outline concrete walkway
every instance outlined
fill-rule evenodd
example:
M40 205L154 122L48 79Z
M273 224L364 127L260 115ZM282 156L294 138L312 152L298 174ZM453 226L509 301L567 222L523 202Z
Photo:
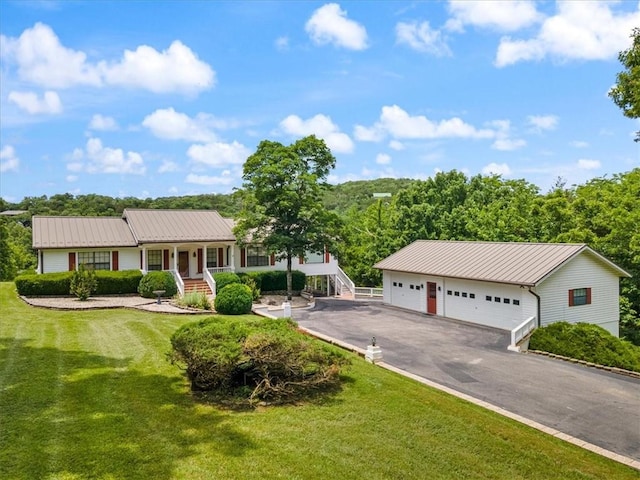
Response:
M532 354L517 354L506 350L509 340L508 332L405 311L384 306L377 302L344 301L318 298L314 309L294 310L292 314L301 327L362 349L375 337L383 351L385 364L435 386L440 386L484 406L489 405L501 413L506 412L512 417L565 439L575 438L574 442L622 462L640 469L640 380L633 378Z

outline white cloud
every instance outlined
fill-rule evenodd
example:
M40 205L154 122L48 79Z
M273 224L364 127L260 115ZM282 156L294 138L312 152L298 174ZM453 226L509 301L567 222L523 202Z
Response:
M575 148L587 148L589 145L589 143L584 141L579 141L575 140L577 141L571 141L569 145Z
M382 107L382 112L379 121L372 127L375 131L386 132L396 139L424 139L447 138L492 138L496 135L492 129L478 129L456 117L435 122L422 115L416 116L411 116L404 110L396 105Z
M538 116L532 115L527 117L527 122L535 131L540 132L544 130L552 130L556 128L558 123L558 117L554 115L542 115Z
M91 119L89 125L89 129L96 131L114 131L119 129L118 125L114 118L109 116L104 116L100 114L94 114Z
M322 6L315 11L305 25L305 29L315 44L320 45L331 44L353 50L363 50L367 48L367 34L366 30L363 26L356 22L347 18L347 12L341 9L339 5L335 3L330 3Z
M95 63L88 61L86 53L63 46L55 33L48 25L37 23L32 28L25 29L19 38L0 36L3 58L16 64L19 77L24 80L48 88L68 88L80 85L99 87L111 85L146 89L156 93L178 92L193 94L212 87L215 82L215 73L207 63L201 61L187 46L176 40L165 50L160 52L146 45L139 46L135 51L126 50L118 61L102 61Z
M276 39L274 43L277 50L284 51L289 49L289 38L286 36L281 36Z
M222 167L228 165L236 165L243 164L248 157L252 152L246 147L236 141L232 143L212 142L213 143L191 145L187 152L188 157L195 163L202 164L213 167Z
M175 162L169 161L163 161L162 165L158 168L158 173L161 173L174 172L179 170L179 166Z
M210 176L204 175L188 174L184 182L201 185L228 185L234 182L234 178L227 176Z
M494 141L492 148L497 150L504 151L512 151L523 147L527 144L525 140L521 139L499 138Z
M401 151L405 149L405 145L401 142L396 140L391 140L389 143L389 148L390 148L397 151Z
M66 177L66 181L71 183L77 181L79 177L76 175L67 175Z
M7 145L0 150L0 173L3 173L13 171L18 171L20 161L15 152L14 146Z
M356 139L360 141L374 142L378 142L382 140L385 136L385 132L381 128L375 127L365 127L361 125L355 125L353 134Z
M46 91L40 99L36 92L25 92L11 91L8 96L8 100L16 105L23 110L32 115L41 114L58 114L62 112L63 108L59 97L57 93L53 91Z
M595 170L601 168L601 163L599 160L585 159L579 159L577 163L577 167L578 169L587 170Z
M501 151L512 151L526 146L526 141L522 139L512 138L511 123L509 120L496 120L488 123L495 128L495 140L491 147L492 148Z
M76 85L85 85L100 86L102 82L100 75L95 65L86 64L87 57L85 53L66 48L62 46L57 36L49 26L38 22L31 28L25 29L19 38L14 38L2 36L3 57L15 60L20 78L35 84L51 88L66 88Z
M544 21L537 35L529 40L514 40L509 37L501 38L495 61L495 66L502 67L522 61L541 60L547 57L560 61L574 60L602 60L615 58L618 52L628 47L630 34L633 28L640 24L640 9L630 13L614 12L614 3L598 1L571 1L569 2L557 2L557 13Z
M97 138L90 138L87 142L85 150L75 149L72 155L73 161L67 164L67 170L74 172L85 171L92 174L99 174L103 173L112 174L132 174L141 175L145 173L146 169L142 156L139 153L131 151L125 153L122 149L116 149L103 146L101 140ZM82 158L86 158L86 163L81 162Z
M399 22L396 26L396 43L401 44L405 44L417 51L427 53L438 56L446 56L451 55L451 51L445 41L440 30L430 28L429 21L425 21L419 24Z
M351 153L354 148L353 140L346 134L341 132L338 126L332 122L331 118L322 114L318 114L313 117L305 120L296 115L290 115L280 122L280 127L287 135L302 136L315 135L325 141L327 145L333 152L342 153Z
M491 163L482 168L482 174L487 175L495 175L508 176L511 174L511 170L509 166L505 163L498 164L496 163Z
M173 140L182 140L196 142L210 142L216 140L216 135L206 126L206 117L201 114L194 119L183 113L177 112L172 108L166 109L158 109L143 119L142 126L149 128L154 135L159 138Z
M179 41L174 41L167 50L160 52L151 47L144 45L140 46L134 51L126 50L121 61L109 65L102 61L99 66L105 80L108 84L143 88L156 93L181 92L192 94L212 87L215 82L215 74L209 65L201 61L189 48Z
M452 15L446 26L451 31L462 31L464 25L469 25L501 31L515 31L531 25L541 20L541 15L536 9L535 2L527 0L506 1L502 0L485 0L481 2L473 2L466 0L450 0L448 9Z
M381 153L376 156L375 162L380 165L385 165L390 164L392 159L390 155L383 153Z

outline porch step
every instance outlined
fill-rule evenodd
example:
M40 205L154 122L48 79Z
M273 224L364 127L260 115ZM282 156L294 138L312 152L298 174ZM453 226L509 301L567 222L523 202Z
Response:
M185 294L195 292L200 293L204 293L211 296L212 292L208 284L203 280L197 280L185 279L184 282L185 290Z

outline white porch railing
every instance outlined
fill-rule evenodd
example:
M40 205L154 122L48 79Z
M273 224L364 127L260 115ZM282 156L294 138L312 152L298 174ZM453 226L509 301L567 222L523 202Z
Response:
M537 316L532 316L523 322L518 326L511 330L511 343L508 347L509 350L515 351L519 352L520 350L518 343L537 327Z
M375 297L383 297L383 289L375 287L355 287L355 296L363 296L372 298Z
M216 283L212 275L211 269L208 268L204 270L203 275L204 279L209 287L212 293L212 297L215 298L216 294Z
M337 266L336 277L336 286L337 294L342 294L342 286L346 287L351 294L355 296L356 288L353 282L339 266Z
M207 271L212 275L216 273L230 272L234 272L235 271L234 267L230 266L227 266L223 267L210 267L206 268L206 272Z
M177 286L178 292L180 296L184 296L185 288L184 282L177 270L172 269L168 270L170 271L175 280Z

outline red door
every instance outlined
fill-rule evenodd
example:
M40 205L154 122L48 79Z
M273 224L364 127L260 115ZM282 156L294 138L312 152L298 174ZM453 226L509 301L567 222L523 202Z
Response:
M437 314L437 287L436 283L427 282L427 314Z
M179 273L182 278L189 278L189 251L179 251L178 254L178 269Z

